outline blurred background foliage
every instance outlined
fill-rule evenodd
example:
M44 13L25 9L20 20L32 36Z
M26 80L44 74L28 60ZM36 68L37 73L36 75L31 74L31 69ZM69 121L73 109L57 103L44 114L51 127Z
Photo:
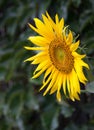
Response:
M94 71L94 0L26 0L0 0L0 130L94 130ZM34 54L35 52L26 51L23 47L26 45L30 46L31 44L27 39L30 35L34 35L34 33L28 26L28 22L33 24L33 18L36 17L41 18L41 14L46 12L44 11L48 11L50 15L54 19L54 14L58 13L60 18L64 17L65 21L65 25L69 25L69 28L75 33L76 37L79 33L79 38L81 41L80 47L81 45L80 52L87 54L86 62L90 65L90 70L85 72L90 82L84 87L81 83L82 90L81 97L81 101L77 101L73 102L69 100L67 100L63 96L62 102L58 103L56 100L55 95L50 96L50 95L43 97L41 93L38 91L40 86L42 82L42 76L39 78L32 81L31 78L33 71L36 66L34 66L29 63L24 63L24 60Z

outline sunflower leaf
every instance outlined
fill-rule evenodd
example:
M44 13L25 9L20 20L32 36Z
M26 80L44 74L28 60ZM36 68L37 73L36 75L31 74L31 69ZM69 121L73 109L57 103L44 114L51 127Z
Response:
M86 85L86 91L90 93L94 93L94 81L89 83Z

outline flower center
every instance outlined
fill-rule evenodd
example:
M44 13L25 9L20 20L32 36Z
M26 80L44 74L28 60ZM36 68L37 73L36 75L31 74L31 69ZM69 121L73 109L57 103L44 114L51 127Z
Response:
M74 58L71 53L69 46L65 44L65 41L60 41L56 39L52 41L49 46L49 55L52 62L52 63L55 67L56 68L60 71L66 73L70 73L74 65Z

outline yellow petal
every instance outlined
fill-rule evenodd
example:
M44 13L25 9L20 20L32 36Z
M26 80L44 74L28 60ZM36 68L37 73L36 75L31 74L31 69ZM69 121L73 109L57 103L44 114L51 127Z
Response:
M30 27L32 29L36 32L38 33L38 29L33 26L34 25L28 24Z
M72 54L75 58L75 59L79 58L78 59L80 58L81 59L85 57L87 55L83 54L85 55L81 55L76 52L72 52Z
M50 75L46 81L40 89L40 91L49 83L52 77L52 75Z
M75 89L75 93L79 93L80 95L80 85L79 80L77 74L73 68L72 73L73 71L72 75L73 81L72 79L74 88L73 92ZM75 81L75 82L74 83L74 81Z
M60 91L57 91L57 92L56 96L58 101L61 102L61 96Z
M60 91L62 84L63 80L62 76L63 77L62 73L59 73L58 77L59 76L58 84L56 85L58 85L57 92L57 98L60 103L61 100L61 96Z
M74 69L73 69L70 75L70 83L71 91L70 96L74 97L75 98L76 93L80 93L80 86L77 74Z
M46 55L48 53L44 51L41 52L25 60L24 62L29 61L31 61L37 58L40 58Z
M55 24L51 17L49 15L47 11L46 14L50 22L53 29L55 29Z
M43 62L44 59L48 59L48 57L47 56L43 56L41 57L36 57L32 63L30 64L38 64L42 62Z
M74 65L75 69L75 70L77 74L80 81L81 82L84 84L85 84L87 80L84 74L83 73L82 67L80 66L79 65L76 61Z
M70 50L73 51L77 50L79 45L80 41L75 42L77 43L72 43L70 47Z
M44 68L35 74L32 78L33 79L38 77L47 69L46 65Z
M37 28L38 28L38 33L43 36L50 41L54 38L54 37L53 33L48 30L43 22L42 23L39 19L35 18L34 20Z
M63 80L63 76L62 73L59 73L58 77L59 75L58 86L58 91L60 91L62 84Z
M76 92L75 95L75 99L80 100L79 96Z
M40 58L37 58L33 60L34 61L30 63L32 64L36 64L40 63L38 59Z
M75 99L70 93L70 99L73 101L75 101Z
M40 30L44 30L45 26L43 22L37 18L34 18L35 23L36 27Z
M62 18L59 23L59 28L62 30L64 26L64 19Z
M66 90L66 84L67 78L65 74L63 76L63 87L64 93L67 97Z
M57 87L58 89L56 82L51 89L50 94L50 95L56 92L54 91L57 91Z
M45 81L45 80L50 73L52 72L53 68L53 66L50 66L46 71L44 76L43 83L44 85Z
M48 43L49 45L49 41L45 38L41 36L31 36L27 39L29 40L36 45L41 46L47 46Z
M24 61L24 62L29 61L31 61L35 59L37 57L35 56L37 55L33 56L25 60Z
M25 46L24 48L28 50L45 50L47 48L41 47L29 47Z
M58 25L59 35L63 36L62 35L62 31L64 26L64 19L62 18L59 23Z
M46 95L47 93L52 87L55 81L55 75L50 82L50 83L45 91L43 95Z
M67 38L67 43L68 45L72 44L73 40L73 35L71 31L70 31Z
M70 84L69 75L67 75L67 83L66 81L67 85L67 89L70 96L71 89Z
M79 65L83 66L89 69L89 65L82 60L78 60L76 62L78 61Z
M45 60L41 62L38 66L34 72L34 74L38 71L45 67L48 68L50 65L49 60Z
M52 79L45 92L44 93L45 96L46 94L51 88L55 82L56 81L57 73L53 73L52 78Z
M57 14L56 13L55 18L56 24L60 23L59 22L59 19Z
M43 20L45 24L46 28L53 36L54 38L53 26L52 28L51 23L48 18L44 15L42 15Z
M50 94L53 94L58 88L58 82L60 77L59 76L59 71L56 70L55 73L57 76L57 78L52 88L51 89Z

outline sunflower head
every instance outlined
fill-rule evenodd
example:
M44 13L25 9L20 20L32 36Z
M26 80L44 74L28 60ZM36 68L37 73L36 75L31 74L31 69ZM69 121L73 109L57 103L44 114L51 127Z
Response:
M67 32L66 34L66 28L68 27L64 27L64 19L59 20L57 13L55 17L55 22L53 21L47 12L46 11L46 15L42 14L43 21L42 21L37 18L34 19L35 23L36 26L34 27L33 25L29 24L30 28L34 30L38 35L36 36L30 36L28 39L36 46L32 47L24 47L28 50L32 50L30 51L36 50L39 52L35 55L34 55L24 61L31 61L33 65L34 64L39 64L34 72L34 76L31 78L36 78L40 76L43 72L44 73L43 84L40 89L41 90L44 88L46 88L43 95L45 95L49 92L51 94L55 93L56 91L56 96L58 101L61 101L61 90L63 90L64 94L72 100L74 101L75 99L79 100L80 88L80 82L84 84L85 84L87 80L83 72L83 67L89 68L88 64L83 61L83 59L85 56L86 55L81 55L77 53L77 50L79 46L80 41L74 42L74 38L72 33L70 29L68 34Z

